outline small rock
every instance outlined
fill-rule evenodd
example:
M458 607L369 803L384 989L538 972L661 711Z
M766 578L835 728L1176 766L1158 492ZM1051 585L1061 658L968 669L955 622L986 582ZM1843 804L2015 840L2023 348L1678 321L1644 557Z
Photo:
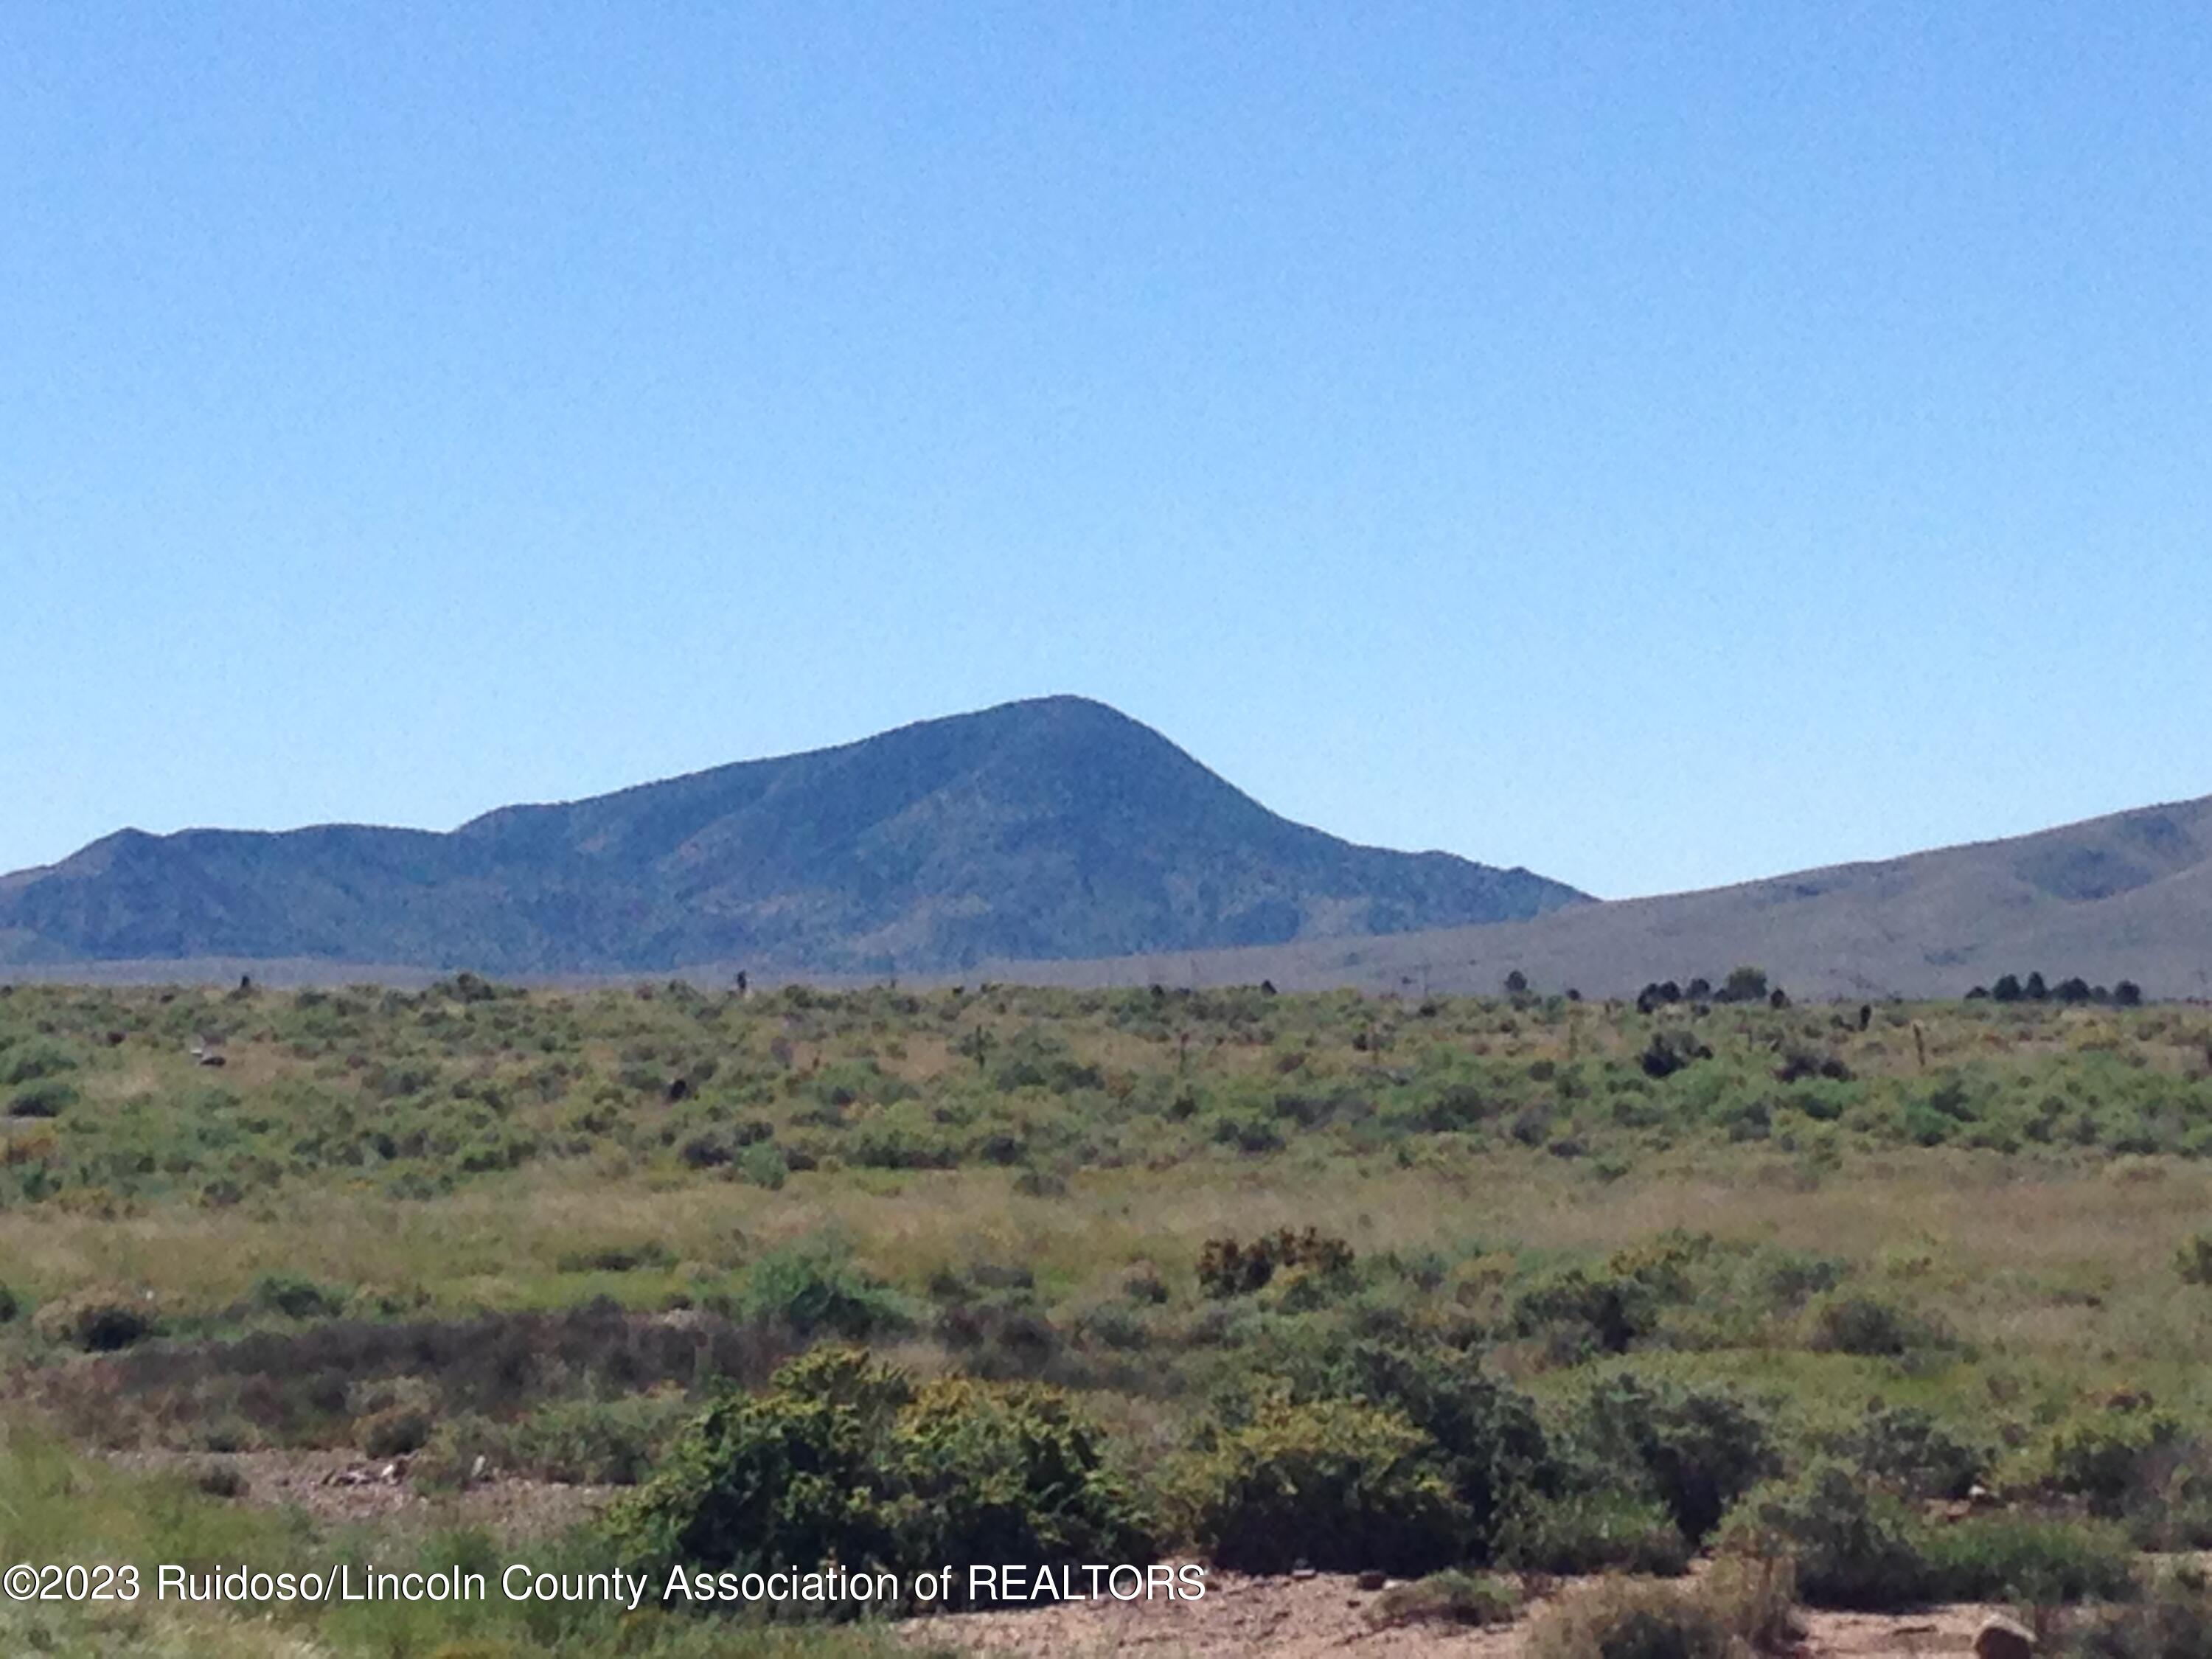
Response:
M2035 1640L2027 1630L2008 1618L1994 1615L1983 1625L1973 1641L1972 1650L1977 1659L2032 1659L2035 1650Z
M468 1477L469 1483L472 1485L483 1481L488 1468L488 1458L480 1453L474 1459Z
M1387 1574L1379 1570L1369 1569L1358 1574L1356 1585L1361 1591L1372 1592L1382 1590L1388 1583Z

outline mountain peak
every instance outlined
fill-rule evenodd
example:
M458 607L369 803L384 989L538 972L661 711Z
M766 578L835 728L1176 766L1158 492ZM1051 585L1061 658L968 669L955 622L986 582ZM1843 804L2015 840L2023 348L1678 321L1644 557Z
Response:
M1151 728L1091 698L1058 694L919 722L836 747L732 764L573 802L496 808L448 834L331 826L276 835L213 832L131 841L123 858L112 836L52 871L27 872L0 889L0 938L18 958L106 959L300 957L526 972L650 971L738 960L787 969L878 972L952 968L989 958L1057 957L1202 948L1525 917L1583 898L1557 882L1437 854L1412 855L1355 846L1273 815Z

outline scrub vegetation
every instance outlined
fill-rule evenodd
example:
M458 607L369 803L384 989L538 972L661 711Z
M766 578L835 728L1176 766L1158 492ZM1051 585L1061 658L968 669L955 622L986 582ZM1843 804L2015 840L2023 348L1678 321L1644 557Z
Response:
M1229 1571L1377 1571L1404 1582L1383 1622L1528 1620L1543 1653L1611 1654L1618 1631L1671 1630L1653 1652L1736 1652L1785 1640L1790 1607L2004 1601L2092 1651L2152 1655L2197 1587L2154 1579L2146 1561L2212 1540L2212 1010L2089 998L1798 1006L1717 964L1724 996L1601 1004L1517 988L1492 999L1019 988L522 991L463 975L420 992L10 988L0 999L1 1555L286 1563L332 1552L514 1559L511 1536L359 1533L263 1508L230 1459L341 1452L392 1468L443 1516L473 1490L518 1480L592 1488L591 1516L530 1543L535 1560L736 1571L833 1560L849 1571L1201 1559ZM145 1608L0 1613L8 1649L146 1650L439 1652L705 1652L731 1628L683 1610L305 1609L275 1617ZM760 1651L875 1651L894 1638L875 1620L744 1623Z

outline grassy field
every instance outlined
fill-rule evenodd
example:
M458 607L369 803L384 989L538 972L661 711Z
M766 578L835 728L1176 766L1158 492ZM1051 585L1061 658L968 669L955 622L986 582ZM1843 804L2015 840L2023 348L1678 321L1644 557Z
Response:
M2212 1010L2027 1001L1796 1006L1165 991L710 992L678 984L576 995L518 992L462 975L420 993L14 988L0 999L0 1364L5 1370L0 1555L15 1559L294 1561L418 1551L662 1562L730 1538L896 1563L911 1552L1195 1553L1233 1566L1675 1571L1695 1552L1789 1559L1805 1599L1839 1605L1982 1595L2021 1604L2124 1599L2134 1556L2212 1544ZM16 1607L9 1650L690 1652L720 1636L696 1614L308 1608L275 1613ZM348 1449L447 1504L506 1480L620 1489L611 1516L532 1540L305 1520L234 1496L234 1459ZM869 1495L836 1519L732 1494L726 1470L823 1454L815 1397L851 1404L838 1446ZM746 1626L763 1650L872 1650L873 1627ZM860 1348L844 1373L776 1368Z

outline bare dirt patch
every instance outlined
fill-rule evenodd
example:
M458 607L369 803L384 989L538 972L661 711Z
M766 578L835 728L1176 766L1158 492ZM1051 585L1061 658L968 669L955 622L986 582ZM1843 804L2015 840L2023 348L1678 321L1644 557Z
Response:
M1377 1627L1370 1615L1381 1593L1361 1591L1351 1575L1255 1578L1215 1572L1208 1574L1206 1594L1200 1601L1149 1603L1070 1602L1022 1610L925 1618L902 1626L902 1635L921 1647L946 1647L976 1655L1085 1659L1127 1655L1146 1659L1228 1659L1229 1656L1267 1655L1273 1659L1516 1659L1525 1652L1528 1615L1508 1626L1480 1628L1431 1624ZM1969 1653L1974 1634L1995 1608L1955 1605L1897 1615L1808 1613L1799 1659L1910 1659Z
M340 1524L374 1523L410 1532L453 1526L480 1526L507 1543L548 1536L596 1515L619 1489L612 1486L568 1485L493 1474L459 1492L427 1496L407 1484L404 1460L364 1460L350 1451L252 1451L217 1455L158 1450L114 1453L106 1461L125 1470L179 1473L194 1477L214 1467L234 1468L246 1482L239 1501L273 1507L296 1507L320 1522Z

